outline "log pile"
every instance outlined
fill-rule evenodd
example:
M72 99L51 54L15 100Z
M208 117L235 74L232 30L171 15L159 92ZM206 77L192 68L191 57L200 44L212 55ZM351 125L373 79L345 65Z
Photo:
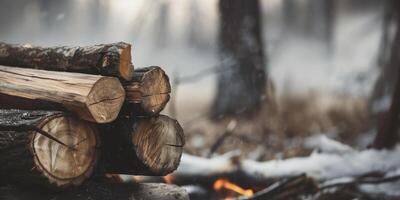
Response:
M80 47L34 47L30 45L16 45L0 43L0 160L1 164L0 169L0 198L25 199L188 199L186 192L176 186L144 184L125 185L120 183L115 183L105 178L107 174L119 174L157 176L167 175L175 170L179 165L185 140L182 128L176 120L160 114L169 100L171 89L168 77L162 68L155 66L134 70L131 60L131 45L121 42L113 44L108 44ZM24 188L36 188L30 192Z

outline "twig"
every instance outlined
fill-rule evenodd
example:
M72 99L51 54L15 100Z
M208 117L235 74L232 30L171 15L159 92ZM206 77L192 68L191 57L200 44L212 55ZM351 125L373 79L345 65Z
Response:
M396 175L394 176L377 179L377 178L372 179L367 177L365 177L360 179L356 179L353 181L339 183L335 183L328 185L323 186L318 189L323 190L336 187L342 187L360 184L379 184L383 183L392 182L400 180L400 175Z
M207 158L210 158L215 151L220 147L224 140L233 133L237 125L237 121L235 120L231 120L227 126L224 133L221 135L211 147L209 153L207 154Z
M295 195L305 190L310 185L306 183L310 180L308 178L305 174L302 174L295 176L273 184L270 186L254 194L253 196L249 197L240 197L235 200L249 200L270 199L286 199L291 196Z
M180 83L184 83L195 82L205 77L219 72L220 70L217 69L216 66L211 66L213 67L207 68L196 73L191 75L180 77L178 77L178 79Z
M172 118L177 118L177 112L175 104L177 100L177 92L180 81L179 83L179 74L176 70L174 73L171 89L172 88L171 94L171 98L169 106L169 112Z

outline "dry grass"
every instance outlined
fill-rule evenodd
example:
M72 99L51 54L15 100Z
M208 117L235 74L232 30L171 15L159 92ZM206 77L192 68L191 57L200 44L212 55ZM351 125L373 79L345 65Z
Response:
M241 150L243 157L261 160L265 160L275 158L284 158L309 154L309 150L304 149L302 144L304 138L314 134L329 133L345 143L351 144L357 135L371 128L369 121L369 116L366 100L361 98L355 98L340 96L324 96L313 93L309 93L304 95L285 95L277 99L269 97L262 109L257 115L251 118L228 118L218 121L211 121L207 118L199 119L189 125L183 123L187 140L187 142L185 150L189 153L204 156L208 153L210 148L215 142L225 131L227 126L232 120L236 120L237 125L232 134L224 140L223 144L219 146L217 153L223 153L235 150Z

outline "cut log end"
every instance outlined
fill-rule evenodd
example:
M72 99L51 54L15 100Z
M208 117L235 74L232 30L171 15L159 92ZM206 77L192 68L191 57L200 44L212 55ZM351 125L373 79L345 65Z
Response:
M98 123L106 123L114 121L117 117L125 99L125 92L123 88L119 82L118 79L109 77L103 77L97 82L90 92L88 96L87 106L91 115L85 118L90 121L94 121Z
M169 79L165 72L159 67L154 66L136 70L133 80L128 84L124 87L127 93L127 100L129 103L140 104L141 109L147 114L151 116L157 114L163 110L170 98L171 87L170 84Z
M59 115L47 119L40 123L37 128L40 130L33 132L31 149L34 156L34 161L38 170L48 179L50 183L54 184L59 187L63 187L73 185L79 185L90 176L98 156L97 153L98 138L96 129L90 124L74 118ZM43 131L56 139L53 139L41 133Z
M5 66L0 66L0 94L7 95L14 97L23 98L32 102L37 102L44 101L52 103L51 108L61 106L72 111L78 116L88 121L99 123L105 123L110 122L116 119L124 101L125 96L125 92L118 78L76 73L48 71ZM20 106L15 104L14 108L23 108L27 106ZM10 106L17 102L9 101ZM32 109L38 109L32 105Z
M175 120L163 115L157 117L140 119L136 125L134 134L132 134L132 141L135 147L138 158L147 166L149 170L158 175L164 175L172 172L178 167L182 153L184 144L184 135L183 130L179 123Z

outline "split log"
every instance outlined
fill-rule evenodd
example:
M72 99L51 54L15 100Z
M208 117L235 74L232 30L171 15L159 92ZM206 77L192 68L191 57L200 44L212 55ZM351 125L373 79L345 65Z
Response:
M118 43L94 45L90 46L76 47L61 46L57 47L36 47L29 45L15 45L3 43L0 43L0 65L14 66L18 67L39 69L55 71L60 71L75 72L109 76L115 76L127 80L131 80L133 73L133 66L131 63L131 45L123 42L118 42Z
M0 177L8 183L13 182L20 184L40 185L52 188L62 188L75 185L79 185L91 175L98 156L97 148L98 142L97 129L91 124L85 121L74 118L64 112L54 111L37 111L15 110L0 110L0 164Z
M159 113L163 110L170 98L171 87L170 84L169 79L165 72L161 68L156 66L153 66L135 70L134 75L132 81L126 83L124 86L126 93L126 101L132 105L135 115L153 116Z
M102 140L103 154L102 163L100 167L104 168L102 173L139 175L165 175L172 172L178 167L183 150L184 140L183 130L177 121L161 114L160 116L149 118L138 118L132 127L132 119L119 119L111 125L104 125L108 127L102 129L103 133L101 134ZM113 131L113 135L108 133Z
M182 188L173 185L150 183L128 184L121 183L99 182L91 181L86 184L81 186L82 187L60 192L62 193L49 193L49 191L42 191L32 190L32 188L22 188L11 185L0 187L0 199L25 200L71 200L69 199L78 200L86 200L90 199L95 200L165 200L189 200L189 197L186 191Z
M105 123L110 122L116 119L122 106L125 96L124 90L117 78L75 73L47 71L43 70L27 69L12 67L0 66L0 94L7 95L11 97L16 97L23 98L27 101L39 102L41 101L52 102L55 104L48 106L53 110L55 105L60 105L75 113L83 119L94 122L101 123ZM1 98L0 103L6 107L10 107L17 108L29 106L30 104L18 105L18 101L11 100L6 98ZM37 109L35 106L31 108Z

